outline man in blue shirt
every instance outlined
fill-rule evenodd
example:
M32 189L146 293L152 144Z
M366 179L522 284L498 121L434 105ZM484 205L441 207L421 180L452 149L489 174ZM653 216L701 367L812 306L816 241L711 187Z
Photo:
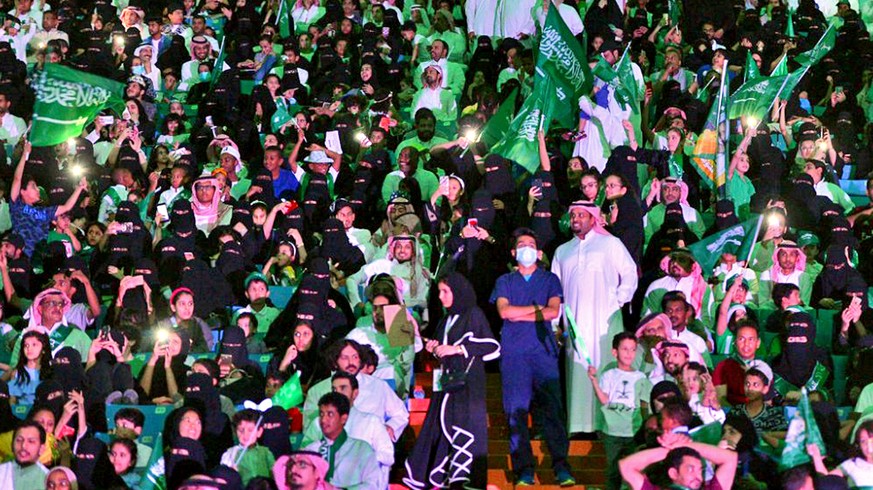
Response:
M266 170L270 172L273 183L273 187L274 197L278 199L282 197L293 198L293 193L297 191L299 184L292 171L280 167L284 160L281 149L274 146L265 149L264 154L263 165Z
M517 271L499 276L491 298L504 322L501 334L501 366L504 409L509 423L511 459L517 486L534 486L534 460L527 428L531 399L536 396L538 425L542 430L551 456L556 477L562 487L576 484L567 463L568 437L564 428L566 423L560 390L558 359L559 348L551 330L550 321L558 317L563 294L560 282L556 275L536 265L543 254L538 248L536 234L528 228L519 228L513 233L511 253L518 263Z

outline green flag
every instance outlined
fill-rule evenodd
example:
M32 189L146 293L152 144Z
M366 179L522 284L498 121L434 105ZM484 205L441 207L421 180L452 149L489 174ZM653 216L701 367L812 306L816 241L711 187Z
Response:
M546 114L551 113L554 99L549 93L555 91L550 79L544 79L535 85L533 94L527 98L518 113L512 121L504 137L492 148L492 152L500 155L515 162L525 171L531 174L535 173L539 165L539 153L537 135L539 129L547 130Z
M757 237L761 220L760 216L756 216L744 222L733 226L688 246L689 250L699 264L705 276L710 276L717 262L723 253L730 253L736 255L739 260L747 260Z
M527 98L522 108L512 121L509 130L491 151L517 162L525 172L534 173L539 165L537 133L541 128L546 133L553 118L566 127L575 127L577 120L577 100L592 89L593 79L584 49L571 33L555 8L550 8L539 41L539 51L535 73L533 93Z
M287 0L280 0L279 7L277 11L277 21L279 29L279 33L282 38L289 38L294 32L294 26L291 20L291 7L288 5Z
M787 15L787 22L784 34L787 38L792 38L796 37L795 34L793 18L794 12L792 9L789 9Z
M629 106L634 113L639 112L638 95L638 85L632 69L632 61L629 54L630 45L629 43L615 68L616 76L609 84L614 88L616 101L624 106Z
M33 85L36 93L30 138L32 146L52 146L66 141L70 138L80 136L85 125L95 118L100 111L107 107L117 108L120 113L123 108L123 97L125 86L121 83L54 63L49 63L37 75Z
M805 66L811 66L817 64L835 45L838 31L842 24L842 20L835 16L831 23L822 36L813 48L797 56L794 60L798 63Z
M776 67L775 66L770 75L772 77L779 76L788 75L788 66L787 62L788 60L786 55L783 55L780 60Z
M304 399L303 391L301 386L299 370L290 377L290 378L276 393L272 398L272 401L275 406L280 406L286 410L296 407L303 403Z
M826 455L826 447L814 417L806 389L804 387L795 413L789 424L781 459L779 466L780 471L786 469L811 462L811 458L808 453L806 448L808 444L817 444L822 455Z
M482 131L480 139L487 147L491 148L505 136L512 121L518 92L518 89L514 89L506 99L500 104L498 109L494 115L488 120Z
M579 97L588 93L593 85L593 77L589 68L584 47L580 45L562 19L557 8L550 8L539 40L539 47L535 77L535 85L547 77L553 84L553 98L557 98L553 114L546 114L570 127L576 127L578 113L577 104Z
M787 100L791 95L791 93L808 70L808 67L803 67L785 76L787 77L779 91L778 96L780 100Z
M669 16L672 25L676 26L680 24L682 12L681 1L679 0L668 0L668 4Z
M747 51L746 63L744 71L744 82L760 77L759 69L752 55L751 51Z
M759 122L767 119L769 109L786 82L787 76L778 76L776 77L761 77L745 82L731 97L731 103L729 113L729 118L733 119L741 117L752 118Z
M221 43L219 53L216 59L212 70L210 83L210 87L214 87L214 86L218 81L223 70L224 60L226 59L227 55L225 51L225 37Z

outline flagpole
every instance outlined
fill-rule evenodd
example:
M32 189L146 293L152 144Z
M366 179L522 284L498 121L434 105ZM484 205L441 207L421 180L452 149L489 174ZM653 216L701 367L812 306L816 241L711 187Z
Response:
M752 257L754 253L754 251L760 231L763 220L764 214L760 214L755 230L753 243L749 251L748 257L746 258L746 262L745 269L749 269L751 264Z
M835 23L831 23L814 47L809 50L812 51L816 50L824 40L830 30L834 27ZM788 74L785 80L777 93L777 97L780 96L782 91L790 78L791 74ZM798 79L798 83L803 78L810 68L811 64L806 64L803 72ZM766 112L770 113L775 103L775 97ZM787 54L785 54L786 60L787 64Z
M718 105L716 124L717 135L720 135L721 131L718 131L718 125L722 117L725 117L724 126L725 130L724 135L724 139L722 143L725 153L728 149L727 141L729 133L729 122L727 110L723 105L725 100L725 95L728 89L727 84L727 80L728 62L726 57L725 59L721 75L721 84L719 88ZM715 164L715 172L714 178L717 194L721 198L725 198L723 186L719 186L719 172L718 155L716 155ZM725 160L722 166L727 166L727 156L726 152L723 157Z

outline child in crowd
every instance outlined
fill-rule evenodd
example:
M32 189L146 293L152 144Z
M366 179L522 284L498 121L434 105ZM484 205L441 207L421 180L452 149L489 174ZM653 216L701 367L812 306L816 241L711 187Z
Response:
M640 371L633 369L632 364L636 356L637 340L633 333L623 332L612 337L612 353L617 361L617 366L606 370L600 374L598 379L597 369L593 366L589 366L588 373L600 403L605 425L601 431L607 454L607 487L611 490L621 488L621 478L618 468L618 460L627 452L633 450L633 437L642 424L651 388L647 377Z
M147 466L152 452L152 448L137 441L142 434L145 421L145 417L141 411L135 408L125 407L116 412L114 418L115 426L114 435L116 439L125 439L133 441L136 447L134 466L137 470L144 470Z
M716 390L712 380L712 376L708 372L706 367L696 362L690 362L684 368L680 384L683 394L694 414L698 416L704 424L717 423L722 424L725 419L725 414L718 401Z
M263 427L260 426L261 414L253 409L245 409L235 414L232 421L235 433L239 444L228 449L221 457L221 464L235 469L240 473L244 487L252 479L258 477L270 477L275 458L269 449L258 445L258 440L263 434Z
M744 379L747 403L734 407L738 412L747 415L752 421L759 436L764 438L764 433L787 430L788 425L784 417L782 408L768 405L763 398L770 391L770 381L767 375L759 369L751 368L746 373Z

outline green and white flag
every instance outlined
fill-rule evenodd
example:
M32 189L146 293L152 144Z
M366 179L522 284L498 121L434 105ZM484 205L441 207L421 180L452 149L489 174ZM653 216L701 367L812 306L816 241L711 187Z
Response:
M64 142L71 138L80 136L85 125L94 119L100 111L107 107L117 108L120 113L123 109L123 97L125 86L121 83L54 63L49 63L37 75L33 85L36 94L30 139L33 146L53 146Z
M279 6L277 10L277 22L279 29L279 33L282 38L290 37L294 32L294 24L291 17L292 7L287 0L280 0Z
M742 117L753 118L759 122L765 120L768 116L768 112L787 79L786 75L775 77L761 77L745 82L731 97L731 102L729 110L729 118L734 119Z
M500 155L515 162L525 171L531 174L535 173L539 165L539 155L537 135L540 128L547 132L546 114L554 110L552 106L554 97L549 94L555 90L550 80L545 79L535 85L534 91L527 99L511 123L504 137L492 148L492 152Z
M733 226L723 231L688 246L689 250L699 264L704 275L710 276L717 262L723 253L730 253L737 256L738 260L747 260L757 238L761 223L761 216L756 216L744 222Z
M774 67L770 75L772 77L779 76L788 75L788 62L787 64L788 59L786 55L783 55L776 67Z
M630 45L629 43L622 56L615 67L616 77L614 80L615 84L611 83L609 85L614 85L616 101L624 106L629 106L634 113L639 112L638 95L638 85L632 69L632 61L630 57Z
M807 444L814 444L818 446L822 455L826 455L826 447L814 417L806 389L804 387L795 413L789 424L781 459L779 466L780 471L811 462L811 458L807 451Z
M491 148L505 136L509 128L513 118L518 92L516 87L504 101L500 103L499 107L495 114L488 120L482 131L479 141L483 142L487 147Z
M804 66L811 66L817 64L835 45L837 36L837 32L844 22L839 17L834 17L825 32L813 48L799 55L795 59L796 62Z
M758 67L752 55L751 51L747 51L746 63L744 71L744 82L747 82L752 79L760 78L760 72Z
M593 80L584 49L575 38L560 16L557 8L550 8L539 41L539 49L533 91L511 123L508 133L495 145L492 151L516 162L525 172L534 173L539 165L537 133L541 128L546 133L552 120L557 119L564 127L576 127L578 101L581 96L591 91Z

